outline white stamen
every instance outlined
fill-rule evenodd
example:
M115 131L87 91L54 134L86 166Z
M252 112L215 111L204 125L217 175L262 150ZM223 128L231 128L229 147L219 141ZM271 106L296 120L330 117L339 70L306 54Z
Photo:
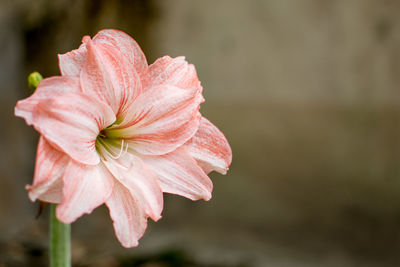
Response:
M121 144L120 150L119 151L117 156L113 155L112 151L115 151L114 147L110 146L106 143L108 142L102 142L102 145L109 156L114 159L117 159L121 157L124 150L124 139L122 139Z
M124 150L124 139L122 139L121 143L121 147L119 153L116 157L113 158L116 159L117 159L121 157Z
M129 143L127 141L126 146L123 153L122 153L121 157L125 155L127 152L129 147Z

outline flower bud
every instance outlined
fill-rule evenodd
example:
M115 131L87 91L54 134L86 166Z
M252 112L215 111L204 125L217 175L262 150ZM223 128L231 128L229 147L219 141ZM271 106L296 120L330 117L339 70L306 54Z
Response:
M40 82L43 78L41 74L38 72L32 72L28 77L28 85L30 89L34 92Z

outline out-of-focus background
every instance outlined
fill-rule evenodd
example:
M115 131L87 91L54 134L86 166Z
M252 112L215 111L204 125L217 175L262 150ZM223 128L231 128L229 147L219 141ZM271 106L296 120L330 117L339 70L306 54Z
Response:
M228 175L211 174L215 186L211 202L195 202L176 196L166 196L163 218L158 223L151 223L138 248L123 249L117 241L106 208L100 208L73 223L73 266L312 266L400 266L400 2L395 0L246 0L206 0L198 1L176 0L120 0L116 1L64 0L0 0L0 238L0 266L47 266L47 211L38 219L34 219L40 205L29 203L24 186L31 183L38 135L19 118L14 117L13 110L16 101L29 95L25 77L36 69L46 77L58 74L57 55L78 47L83 35L92 35L104 28L119 28L134 37L142 47L150 63L162 55L176 56L185 55L188 61L195 64L204 89L206 101L200 110L225 133L232 146L233 162Z

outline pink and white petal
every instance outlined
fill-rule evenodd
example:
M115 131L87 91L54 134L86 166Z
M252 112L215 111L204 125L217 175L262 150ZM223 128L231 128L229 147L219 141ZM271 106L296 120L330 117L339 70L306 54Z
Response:
M29 191L28 195L32 202L38 199L48 202L59 203L62 199L62 194L61 190L62 184L62 177L70 158L65 154L55 149L41 136L39 140L36 157L36 161L33 184L32 186L26 186Z
M159 155L168 153L182 145L194 135L197 130L199 123L199 119L197 116L201 100L199 90L195 89L188 90L182 89L172 86L158 86L150 89L141 94L131 106L126 116L120 125L108 130L110 134L125 138L128 142L131 148L142 154L153 155Z
M172 152L161 156L143 156L141 157L145 164L147 165L157 174L159 183L163 192L181 195L192 200L196 200L203 199L207 201L211 198L211 194L213 186L212 182L191 156L185 147L181 147Z
M138 246L138 241L143 235L147 226L147 216L145 212L145 209L142 204L129 189L124 186L117 181L115 181L114 188L112 193L105 203L109 209L111 218L112 218L115 233L120 243L126 248Z
M144 90L146 90L152 87L160 85L170 85L175 86L182 89L195 88L202 90L202 88L195 69L194 65L188 63L185 59L185 57L180 57L172 58L168 56L164 56L164 57L157 59L154 63L149 66L148 70L142 76L142 82Z
M33 116L35 108L39 101L46 99L51 98L70 92L80 92L80 85L79 78L75 77L68 77L56 76L54 77L46 78L40 82L37 88L34 93L29 97L25 99L18 101L14 111L16 116L24 118L27 124L30 125L33 123Z
M157 181L156 175L144 164L140 158L132 154L128 153L118 159L109 159L104 161L104 164L117 180L134 195L139 205L142 205L145 209L146 214L155 221L159 220L161 218L161 214L163 207L163 198L162 191Z
M145 56L141 49L135 40L124 32L117 30L109 29L99 31L93 39L94 43L102 43L110 45L119 50L134 66L138 74L142 73L142 72L148 68L148 64Z
M95 147L95 140L100 131L113 123L116 118L110 107L103 103L93 98L82 93L68 93L59 97L51 99L45 99L39 102L36 107L33 119L33 125L52 145L61 150L77 161L86 164L94 165L99 163L100 159Z
M140 79L133 65L120 51L109 45L102 43L95 43L92 41L87 41L86 46L88 51L86 64L83 67L80 76L82 89L85 93L96 97L110 106L118 118L123 116L126 110L141 92L141 86Z
M232 153L231 148L226 138L222 132L214 125L209 121L206 118L202 117L200 125L195 135L186 144L190 153L203 169L207 174L213 170L225 175L232 160Z
M63 189L64 199L57 207L56 214L58 219L64 223L71 223L81 216L86 213L88 214L92 212L92 210L101 205L109 198L112 192L114 183L113 177L104 166L102 163L95 166L81 164L72 160L70 160L63 177L64 184Z
M87 56L86 43L82 43L79 48L71 51L64 54L58 54L60 72L64 76L77 76L79 75L82 68L82 67L86 61Z
M54 203L61 203L63 199L63 181L61 176L60 178L55 181L48 189L46 192L41 195L38 199L43 202Z

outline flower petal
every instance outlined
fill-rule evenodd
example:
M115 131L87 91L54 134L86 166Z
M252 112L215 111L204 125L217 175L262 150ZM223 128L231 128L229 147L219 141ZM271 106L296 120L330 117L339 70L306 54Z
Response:
M48 202L55 203L60 203L63 197L62 192L62 176L69 161L69 157L65 154L55 149L41 136L39 142L37 150L36 161L33 184L32 186L27 186L29 198L33 201L37 199Z
M110 125L115 121L115 116L111 109L105 104L98 101L94 98L81 93L68 93L59 97L51 98L40 101L37 105L33 122L36 129L53 145L63 151L76 161L87 164L98 164L100 159L95 147L95 141L98 134L101 130Z
M141 94L131 106L123 122L108 131L111 135L115 135L127 139L131 148L140 153L150 155L159 155L171 152L191 138L197 130L199 123L199 119L197 116L201 100L199 90L194 89L190 90L181 89L173 86L158 86L150 89Z
M83 65L85 63L87 55L86 44L84 43L82 44L81 44L79 48L71 51L64 54L60 54L58 55L59 63L59 67L62 75L65 76L77 76L79 75Z
M70 223L74 221L79 217L85 213L89 214L94 209L105 202L110 196L113 190L114 180L112 176L104 166L102 163L95 166L81 164L74 161L70 160L63 177L64 184L63 188L64 200L57 206L56 215L59 220L65 223Z
M138 245L138 241L144 233L147 226L147 217L144 208L140 202L131 191L117 181L115 181L113 192L106 202L110 212L110 217L112 218L116 236L122 245L127 248L136 246Z
M65 93L72 92L79 92L80 90L79 79L76 77L67 77L57 76L44 79L39 84L34 94L27 98L23 100L18 101L14 111L16 116L24 118L27 124L30 125L33 123L33 113L35 108L39 101L60 95Z
M93 39L94 43L104 43L112 46L117 49L133 64L135 68L137 73L139 74L148 68L148 64L145 56L141 49L135 40L125 33L121 31L117 30L109 29L99 31Z
M149 66L148 71L143 74L142 79L143 88L146 90L152 87L160 85L170 85L175 86L182 89L195 88L202 89L199 79L198 79L194 65L188 63L185 59L185 57L172 58L168 56L164 56L164 57L157 59L154 63Z
M145 207L146 214L156 221L161 218L161 214L163 207L163 196L155 174L144 164L140 158L129 153L128 153L117 160L109 159L103 162L105 165L115 178L132 193L140 204Z
M118 117L123 117L126 110L141 92L141 86L140 79L133 65L121 52L109 45L101 43L95 43L92 41L87 41L86 46L88 51L86 64L83 67L80 75L82 90L87 94L93 95L109 105L117 116Z
M157 174L159 183L163 192L181 195L192 200L196 200L201 199L208 200L210 199L213 185L209 178L198 165L196 161L190 155L185 147L181 147L172 152L161 156L143 156L141 157L145 164L147 165Z
M187 145L190 153L198 162L205 172L208 173L214 170L222 174L226 174L228 168L232 161L232 153L231 148L227 140L222 132L214 125L209 121L206 118L202 117L200 125L196 133L191 140L187 141Z
M54 203L61 203L63 199L63 181L61 176L60 178L55 180L53 184L49 187L47 191L38 198L39 200L43 202Z

